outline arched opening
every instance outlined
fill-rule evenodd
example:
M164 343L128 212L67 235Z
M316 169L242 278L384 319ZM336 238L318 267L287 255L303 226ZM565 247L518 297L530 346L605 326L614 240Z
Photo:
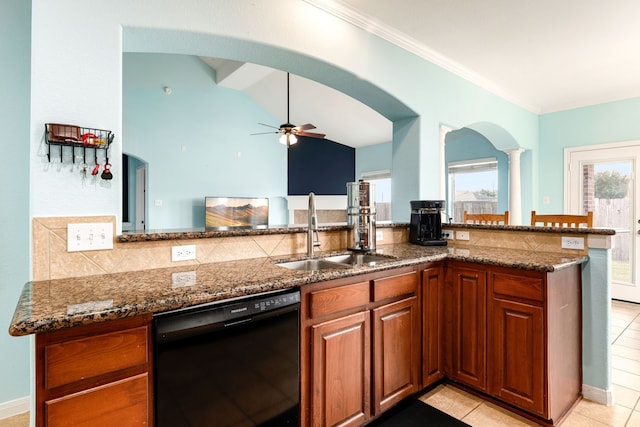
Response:
M359 78L350 72L311 58L304 57L297 53L239 40L234 40L212 35L187 33L155 29L134 29L126 28L123 37L125 53L168 53L188 56L203 55L255 63L292 72L316 81L340 91L367 105L391 121L400 120L408 116L415 117L415 113L405 105L382 89ZM251 149L246 146L230 149L226 156L210 155L212 161L202 168L214 171L220 164L215 161L216 156L227 166L234 162L239 165L248 159L247 154ZM192 173L182 172L177 179L172 175L172 171L182 170L177 167L156 167L153 160L150 156L149 181L155 183L154 174L162 173L162 180L176 180ZM174 143L177 147L174 161L178 163L180 156L185 157L191 148L188 144L189 135L185 134L184 139L174 138ZM183 221L196 223L201 219L197 205L192 212L185 212L179 215L166 215L162 213L164 219L182 217ZM142 134L130 139L127 134L128 118L123 117L125 141L123 143L123 152L135 152L130 150L130 143L140 143ZM286 150L274 157L262 157L266 159L261 166L270 163L277 164L282 171L281 158L286 156ZM163 204L162 197L150 196L150 211ZM169 95L157 89L159 101L169 99ZM274 200L284 200L286 193L274 194ZM226 138L229 144L233 143L234 133L230 132ZM184 165L181 169L195 171L196 169ZM173 226L164 224L159 228L171 228ZM250 129L241 129L249 136ZM271 119L261 120L270 124ZM167 118L158 123L167 123ZM173 97L180 95L173 91ZM253 125L260 120L252 120ZM233 191L239 195L243 191ZM285 222L272 222L279 225Z
M455 222L461 222L464 209L473 213L501 213L507 210L510 211L510 225L518 225L522 223L522 186L520 178L522 173L520 157L523 150L511 134L496 124L485 122L479 122L457 129L444 129L441 133L441 142L444 153L444 162L443 169L447 178L444 181L444 194L446 194L448 217Z

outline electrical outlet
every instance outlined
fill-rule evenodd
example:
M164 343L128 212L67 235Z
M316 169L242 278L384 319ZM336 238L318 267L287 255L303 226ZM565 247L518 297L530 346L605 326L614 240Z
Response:
M376 231L376 241L378 242L383 241L383 232L381 231Z
M454 234L452 230L442 230L442 237L447 240L453 240L454 238Z
M179 261L183 261L192 260L196 259L196 245L184 245L182 246L174 246L170 249L172 249L172 262Z
M80 223L78 224L68 224L67 229L67 252L113 249L113 223Z
M561 239L561 247L564 249L569 249L584 250L584 238L582 237L569 237L563 236Z
M456 241L457 240L464 240L468 241L470 239L469 234L469 232L465 231L457 231L455 234Z

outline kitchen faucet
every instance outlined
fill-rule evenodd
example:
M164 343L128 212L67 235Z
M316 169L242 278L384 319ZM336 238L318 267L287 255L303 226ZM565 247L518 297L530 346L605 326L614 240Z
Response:
M321 244L318 237L317 225L318 225L316 209L315 202L315 196L313 192L309 193L308 206L308 219L307 242L307 255L310 259L314 257L314 248L320 246Z

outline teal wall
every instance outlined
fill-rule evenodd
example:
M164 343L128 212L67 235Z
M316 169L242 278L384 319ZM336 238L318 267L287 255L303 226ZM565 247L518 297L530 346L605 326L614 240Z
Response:
M356 157L355 178L356 180L360 179L363 172L387 170L391 170L392 164L392 142L356 148Z
M391 220L395 222L410 222L410 200L429 199L426 195L421 197L420 187L416 184L420 181L422 169L426 169L431 172L430 167L420 164L420 143L421 121L417 118L407 118L409 119L398 120L393 123L392 170L391 193L392 198L391 215ZM427 194L437 193L438 185L436 184L428 187L433 188ZM438 183L435 179L431 184Z
M283 49L269 44L255 46L239 38L221 38L214 35L190 32L175 33L165 29L125 27L123 34L124 51L165 51L187 53L196 51L200 54L256 63L287 70L340 91L357 99L376 110L394 123L393 146L393 164L392 217L394 221L408 221L410 212L407 208L409 201L421 198L435 198L439 196L440 165L437 153L440 126L444 124L456 128L482 123L492 123L510 136L515 146L498 148L525 148L533 151L537 148L538 116L483 89L417 56L358 29L348 35L352 46L361 46L357 52L367 52L366 61L359 55L341 55L336 62L330 56L341 51L334 49L327 56L297 55L293 43ZM532 193L527 185L533 181L527 180L523 185L523 205L531 206L530 200L526 200Z
M502 212L509 209L508 207L509 189L508 185L509 173L509 161L506 153L498 150L494 147L488 139L471 129L464 128L447 133L445 141L445 164L447 165L451 162L456 162L475 159L495 157L498 163L498 191L499 195L497 211ZM446 181L448 195L448 178Z
M611 321L610 307L611 293L610 289L611 267L611 249L605 249L589 248L589 262L583 265L582 280L582 298L583 316L582 323L583 345L583 383L605 390L609 390L612 384L610 327Z
M128 182L123 184L128 187L128 206L129 222L131 225L125 228L123 224L123 230L134 230L135 226L137 211L136 203L137 189L136 185L137 177L136 179L137 168L147 164L131 154L128 158Z
M538 170L544 172L537 174L539 182L539 189L534 203L539 213L564 211L564 148L633 140L640 140L640 97L631 99L542 115L540 117L540 140L539 145ZM542 205L543 196L550 196L550 205Z
M12 337L7 333L17 301L24 285L30 278L30 247L29 168L30 110L30 54L31 2L24 0L0 0L0 56L4 65L0 69L0 116L3 130L2 155L4 161L0 171L0 198L3 208L0 217L0 234L2 242L0 246L0 403L28 396L30 392L30 346L28 337Z
M287 224L286 199L287 193L287 147L278 143L276 135L249 135L270 130L257 123L280 123L244 93L216 85L214 71L195 56L162 54L128 53L123 56L123 151L140 159L147 163L148 207L147 229L195 228L204 227L204 197L209 196L238 197L268 197L270 201L269 224ZM163 91L164 85L172 89L171 95ZM162 206L155 206L155 200L162 200Z

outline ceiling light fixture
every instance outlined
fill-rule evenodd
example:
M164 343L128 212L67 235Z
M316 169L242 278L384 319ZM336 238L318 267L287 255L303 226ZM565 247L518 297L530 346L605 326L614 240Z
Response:
M296 136L291 132L284 132L279 139L279 142L284 145L288 145L286 146L289 147L292 145L296 144L298 141Z
M289 118L290 106L290 75L287 71L287 122L282 124L277 128L273 126L262 123L258 123L261 125L276 129L276 131L257 133L251 135L256 135L273 133L280 134L279 142L289 147L299 142L297 136L300 136L316 138L324 138L325 134L307 132L306 130L315 129L314 125L308 123L300 126L295 126L291 123Z

